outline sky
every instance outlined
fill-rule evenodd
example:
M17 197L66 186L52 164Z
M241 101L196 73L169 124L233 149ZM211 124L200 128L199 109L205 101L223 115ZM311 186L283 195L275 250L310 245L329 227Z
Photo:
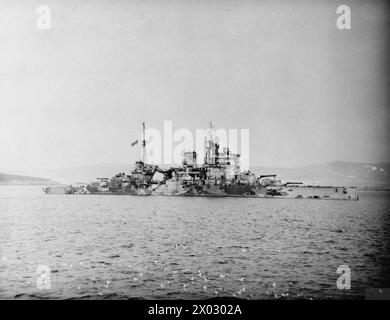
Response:
M184 0L142 1L99 0L87 1L22 1L0 0L0 172L79 166L102 163L132 163L139 158L137 149L129 146L139 135L140 124L145 119L147 127L163 130L163 121L172 121L174 129L187 128L195 133L196 128L207 128L210 119L216 128L250 130L249 154L251 166L274 166L289 167L323 163L335 160L366 162L388 161L389 155L389 85L389 6L386 1L188 1ZM338 30L336 9L342 3L351 8L351 30ZM51 26L50 30L37 28L37 7L43 4L51 9Z

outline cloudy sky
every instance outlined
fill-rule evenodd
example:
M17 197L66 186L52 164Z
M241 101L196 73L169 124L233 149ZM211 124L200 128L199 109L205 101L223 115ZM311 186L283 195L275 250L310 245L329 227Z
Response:
M264 166L295 166L322 163L333 160L372 162L388 160L388 146L390 134L387 124L390 119L388 94L389 84L389 60L386 52L389 48L389 8L384 1L341 1L351 7L352 30L339 30L336 26L336 9L340 1L144 1L97 0L89 1L22 1L0 0L0 172L84 165L111 162L134 162L139 154L129 143L138 136L141 121L145 119L149 127L162 129L164 119L173 121L174 129L185 128L192 130L205 127L211 119L217 128L248 128L250 132L250 164ZM36 28L37 6L47 4L51 10L51 30L43 30Z

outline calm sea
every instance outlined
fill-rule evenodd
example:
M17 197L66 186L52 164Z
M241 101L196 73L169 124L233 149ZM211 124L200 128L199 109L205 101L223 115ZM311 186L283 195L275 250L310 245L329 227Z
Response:
M45 195L37 186L0 186L0 298L15 299L49 298L54 299L117 299L126 298L199 299L217 297L234 297L246 299L338 299L363 298L366 288L389 287L390 197L386 192L361 192L359 201L297 200L289 199L209 198L111 196L85 195ZM351 290L341 290L336 287L337 269L341 265L347 265L351 272ZM50 282L46 281L46 290L41 284L39 270L50 270Z

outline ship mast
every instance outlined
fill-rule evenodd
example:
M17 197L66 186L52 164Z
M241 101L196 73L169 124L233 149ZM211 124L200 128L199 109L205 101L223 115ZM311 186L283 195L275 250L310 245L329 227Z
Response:
M142 161L145 165L146 161L146 148L145 131L145 122L143 122L142 125Z
M213 124L211 120L209 123L209 128L207 131L207 135L206 133L204 148L205 146L205 158L204 163L207 164L211 164L214 150L215 146L215 141Z

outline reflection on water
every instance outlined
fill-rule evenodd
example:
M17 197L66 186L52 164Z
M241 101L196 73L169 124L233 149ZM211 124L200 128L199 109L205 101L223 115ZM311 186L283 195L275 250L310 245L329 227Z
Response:
M390 286L388 279L390 224L389 193L363 192L359 201L335 201L279 199L153 197L81 195L44 195L39 187L13 186L0 186L0 298L109 298L113 299L128 298L199 299L215 297L234 297L248 299L284 299L363 298L365 288ZM336 286L338 265L348 265L351 270L351 290L339 290ZM38 266L49 266L51 290L37 289Z

